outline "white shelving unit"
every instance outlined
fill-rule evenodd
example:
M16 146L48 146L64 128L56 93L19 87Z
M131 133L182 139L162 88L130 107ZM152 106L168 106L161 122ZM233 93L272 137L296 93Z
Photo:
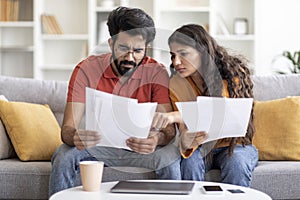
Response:
M163 63L167 66L167 70L171 62L170 59L169 48L167 42L168 38L172 33L176 29L185 24L192 23L200 24L204 26L208 26L209 22L210 12L209 0L193 1L166 0L162 1L158 0L153 0L154 7L154 11L153 16L154 17L157 29L157 35L153 45L154 50L153 55L155 58Z
M170 64L169 48L167 43L167 39L174 30L184 24L191 23L196 23L205 26L213 37L222 45L235 52L245 55L253 67L255 63L256 34L254 29L255 25L255 0L152 0L113 0L113 5L109 6L103 6L105 0L19 0L20 18L18 22L0 22L0 74L9 76L30 77L38 79L68 80L75 65L88 54L100 54L110 51L107 42L109 35L106 23L110 11L118 6L122 6L139 7L146 11L155 21L157 32L156 40L152 45L153 49L149 52L151 56L163 63L168 67ZM41 14L50 14L55 16L64 34L46 34L42 33ZM236 18L246 18L248 21L248 34L244 35L235 35L233 29L233 23ZM227 28L228 33L225 33L220 26L220 15L223 19L223 23Z
M256 36L254 28L255 22L255 0L210 0L211 13L210 24L210 33L217 41L221 45L225 47L234 53L244 55L249 61L249 66L254 73L255 59L255 42ZM234 34L234 21L238 18L242 18L247 19L247 34L241 35ZM222 23L227 28L228 32L227 34L222 31Z
M182 25L190 23L195 23L204 26L217 41L221 45L228 49L231 52L244 55L250 62L251 69L255 63L255 53L254 55L255 47L254 17L255 13L254 7L255 0L192 0L187 1L173 0L164 0L166 1L153 0L154 6L154 17L157 23L156 24L158 28L158 35L156 43L154 43L154 57L163 62L168 67L170 64L169 48L166 42L171 33ZM248 33L244 35L238 35L234 34L234 30L233 23L236 18L246 18L248 22ZM227 28L227 32L223 34L220 24L220 15L223 20L223 24ZM231 9L234 5L235 9Z
M90 5L89 7L91 8L90 12L91 12L89 20L90 22L90 33L89 40L90 38L89 45L89 51L93 54L99 54L104 53L109 51L109 47L108 46L107 41L109 37L108 29L106 25L107 18L112 9L116 8L115 7L116 2L114 0L114 5L113 6L105 7L101 7L102 1L98 0L90 0Z
M59 80L68 80L74 67L82 58L86 57L87 47L89 41L88 22L88 0L40 0L37 4L35 17L37 24L39 27L36 32L35 41L39 50L36 54L34 77L38 79ZM41 23L41 14L47 14L54 15L64 34L47 34L42 32Z
M103 6L103 1L106 1L104 0L90 0L90 6L91 10L90 11L91 15L89 20L91 25L90 30L90 52L93 54L98 54L105 53L109 51L110 51L107 41L108 40L110 36L109 35L108 29L106 24L109 13L115 8L119 6L124 6L137 7L141 8L151 15L152 17L153 15L153 0L112 0L113 4L112 6Z
M34 45L34 33L33 35L34 25L33 12L34 0L24 0L19 2L18 11L18 21L0 21L0 74L2 75L20 77L26 77L33 78L33 58L35 50Z

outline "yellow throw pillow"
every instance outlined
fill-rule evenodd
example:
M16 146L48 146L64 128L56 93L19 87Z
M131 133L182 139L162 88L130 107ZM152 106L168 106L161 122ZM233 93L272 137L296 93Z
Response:
M0 117L6 129L15 150L20 160L24 161L37 160L50 160L56 148L62 143L60 137L60 127L54 115L50 109L48 105L43 105L21 102L10 102L0 101Z
M254 121L256 130L256 132L253 139L253 143L257 148L259 152L259 160L300 160L300 96L296 97L289 97L281 99L272 100L268 101L256 101L254 108L255 117Z

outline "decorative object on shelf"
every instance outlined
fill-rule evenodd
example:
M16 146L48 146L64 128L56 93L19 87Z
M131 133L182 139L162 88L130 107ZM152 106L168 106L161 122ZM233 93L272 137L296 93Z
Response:
M209 29L209 23L206 23L204 26L204 27L207 32L211 31Z
M46 34L63 34L63 32L54 15L44 14L41 15L42 27L42 32Z
M115 2L113 1L115 0L102 0L101 2L101 6L104 7L108 7L109 8L114 7Z
M248 34L248 20L245 18L235 18L234 23L234 33L238 35L243 35Z
M279 62L282 57L284 60L289 62L288 65L288 71L280 70L275 70L277 73L282 74L287 74L289 72L295 74L300 74L300 50L298 51L296 51L293 53L289 51L285 51L280 55L275 57L272 62L273 66L276 62L280 63ZM286 67L286 63L284 66ZM279 67L284 67L282 66L281 66Z

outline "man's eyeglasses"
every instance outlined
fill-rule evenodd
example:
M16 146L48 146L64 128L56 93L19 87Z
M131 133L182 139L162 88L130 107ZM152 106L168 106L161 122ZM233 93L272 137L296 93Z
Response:
M116 49L118 54L118 56L126 56L124 55L132 54L132 56L136 59L142 59L144 57L145 53L145 48L134 48L131 50L128 46L122 45L118 45Z

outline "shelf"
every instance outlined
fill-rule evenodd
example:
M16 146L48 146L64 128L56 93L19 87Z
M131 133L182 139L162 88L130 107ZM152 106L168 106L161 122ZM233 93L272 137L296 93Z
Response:
M73 70L77 64L50 64L52 65L47 65L41 66L41 69L46 71L63 70L61 71L68 70Z
M88 34L43 34L42 37L43 40L87 40L89 39Z
M169 8L165 8L161 9L161 12L210 12L210 8L205 6L206 7L183 7Z
M3 46L5 47L0 47L0 52L32 52L34 51L34 47L32 46L5 46L7 47Z
M99 7L95 7L94 10L96 12L101 12L108 13L112 11L112 10L116 8L117 7L103 7L97 6Z
M213 37L217 40L230 41L253 41L255 40L255 36L251 34L247 35L216 35Z
M34 26L34 22L30 21L15 21L13 22L0 22L0 27L32 27Z

